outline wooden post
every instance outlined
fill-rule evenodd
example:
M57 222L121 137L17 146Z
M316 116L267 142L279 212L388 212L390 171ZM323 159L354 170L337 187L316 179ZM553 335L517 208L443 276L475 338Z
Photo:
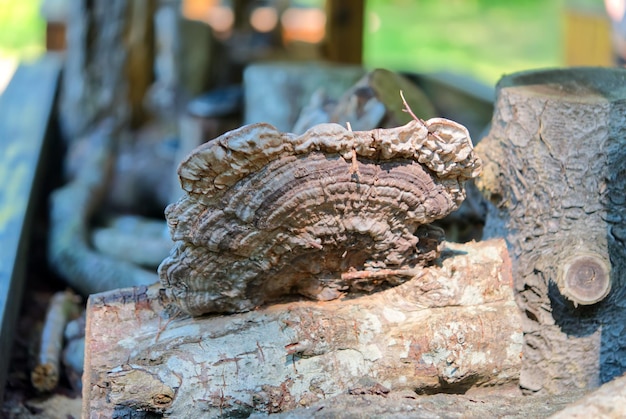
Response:
M61 51L65 50L66 46L66 24L63 22L47 22L46 27L46 51Z
M564 35L564 52L566 65L571 66L609 66L613 64L613 49L611 37L611 23L608 18L601 2L596 2L597 7L585 9L571 5L566 6L563 17Z
M592 388L624 372L626 368L626 341L622 338L626 316L626 200L623 195L626 185L626 70L603 68L573 68L564 70L530 71L504 77L498 84L497 101L490 132L476 147L485 164L482 176L476 182L492 203L485 229L486 236L505 236L512 253L515 283L519 304L525 313L525 336L524 361L520 384L526 391L557 393L579 388Z
M330 61L347 64L361 64L362 60L363 38L364 0L328 0L326 3L326 37L324 47L324 57Z

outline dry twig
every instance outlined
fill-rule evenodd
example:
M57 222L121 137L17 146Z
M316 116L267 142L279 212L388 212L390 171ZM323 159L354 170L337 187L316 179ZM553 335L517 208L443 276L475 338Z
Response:
M56 293L51 299L46 316L39 347L39 351L36 364L31 373L31 381L34 387L39 391L52 391L57 385L59 380L60 370L60 359L63 347L63 342L64 330L68 321L73 318L78 316L80 310L78 305L79 297L70 290Z

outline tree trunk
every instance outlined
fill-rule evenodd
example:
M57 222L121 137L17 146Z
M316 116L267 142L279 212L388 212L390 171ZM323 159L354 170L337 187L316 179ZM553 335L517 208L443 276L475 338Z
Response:
M626 165L626 69L575 68L566 70L534 71L505 76L499 83L496 107L490 131L476 149L485 162L483 174L477 183L492 203L485 228L485 237L504 236L511 252L518 303L525 313L524 324L525 339L521 386L529 392L558 393L577 388L591 388L622 373L626 367L626 341L622 333L626 319L625 281L626 241L624 218L626 200L624 196Z
M112 413L131 413L138 410L160 412L172 417L182 417L247 415L254 411L269 412L284 411L342 393L379 394L403 390L463 392L472 387L516 384L520 365L521 335L518 309L513 300L509 261L504 241L499 240L463 245L448 244L441 266L426 268L409 282L375 294L326 302L299 301L279 304L243 314L195 318L180 315L167 318L160 291L154 288L135 288L115 291L91 296L88 306L84 384L84 417L111 417Z

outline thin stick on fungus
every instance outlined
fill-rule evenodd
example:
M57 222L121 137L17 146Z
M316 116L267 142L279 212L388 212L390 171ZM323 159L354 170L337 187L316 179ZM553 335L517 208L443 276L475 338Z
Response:
M53 390L58 384L60 372L60 359L63 347L63 342L64 330L68 321L77 316L80 310L78 305L79 297L70 290L54 294L49 304L41 337L36 364L31 373L31 382L35 389L42 392Z
M432 135L438 139L438 140L443 141L437 134L431 131L431 130L424 120L418 117L417 117L408 104L408 103L405 98L402 91L400 91L400 95L404 106L405 107L401 110L406 113L409 113L414 120L418 122L428 130L428 135Z
M408 104L403 94L403 90L400 90L400 95L404 106L405 107L401 110L406 113L409 113L414 120L421 123L422 125L426 126L425 121L420 118L416 116Z
M383 269L375 271L351 271L345 272L341 274L341 280L352 280L374 278L380 277L397 276L414 277L419 275L423 273L423 269L401 269L397 270L387 269Z

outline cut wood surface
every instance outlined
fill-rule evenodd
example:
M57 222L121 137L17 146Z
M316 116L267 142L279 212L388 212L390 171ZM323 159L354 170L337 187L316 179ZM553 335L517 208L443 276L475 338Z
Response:
M559 393L579 388L592 388L623 373L626 368L626 342L623 331L626 320L626 219L625 178L626 168L626 69L576 68L563 70L533 71L503 77L498 86L498 98L490 132L475 149L486 164L477 184L494 205L490 210L485 228L486 237L505 236L511 252L518 303L526 315L524 319L525 345L520 385L529 392Z
M340 394L359 391L385 393L403 390L431 392L441 390L462 392L472 387L517 384L522 340L519 311L513 300L509 259L503 240L460 245L446 244L440 266L428 267L404 284L371 295L327 302L295 301L282 303L241 314L193 318L181 314L168 317L167 302L158 288L137 287L92 295L88 303L83 417L100 418L139 410L161 412L171 417L229 417L257 412L280 412Z

